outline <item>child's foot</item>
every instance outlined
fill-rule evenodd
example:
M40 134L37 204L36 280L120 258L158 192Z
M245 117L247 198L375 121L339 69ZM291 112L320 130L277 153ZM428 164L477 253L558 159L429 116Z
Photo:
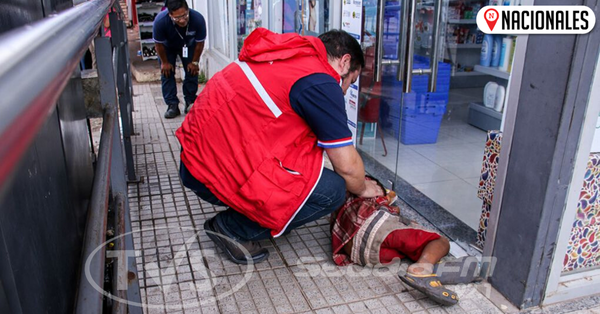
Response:
M413 263L408 267L407 272L411 274L418 275L428 275L432 274L434 269L434 265L429 263Z

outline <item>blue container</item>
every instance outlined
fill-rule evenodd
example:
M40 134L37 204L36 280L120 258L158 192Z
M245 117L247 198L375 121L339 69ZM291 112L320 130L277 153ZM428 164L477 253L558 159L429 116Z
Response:
M502 39L503 37L499 35L495 35L493 39L492 53L491 58L490 66L493 67L498 67L500 62L501 49L502 45Z
M422 114L420 115L411 115L403 117L401 124L400 140L404 145L421 144L429 144L436 143L443 115L430 115Z
M411 92L401 95L402 83L396 80L395 70L384 74L382 84L385 90L391 90L391 94L385 95L388 110L381 110L381 120L384 131L392 134L404 144L427 144L436 142L442 118L446 110L449 90L451 68L449 64L440 62L438 66L438 77L436 83L436 93L427 93L429 75L413 75ZM415 56L413 69L429 68L429 59L421 56ZM400 100L402 95L404 99L401 107Z
M486 34L483 39L480 57L480 65L483 66L489 67L491 65L492 57L492 50L494 43L494 36L490 34Z

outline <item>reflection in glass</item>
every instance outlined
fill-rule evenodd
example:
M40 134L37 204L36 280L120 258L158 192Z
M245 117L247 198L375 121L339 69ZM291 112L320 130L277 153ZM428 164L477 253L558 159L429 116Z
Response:
M283 0L282 13L282 33L289 33L293 32L303 35L308 35L317 36L322 33L326 32L330 29L329 20L329 16L330 0Z
M211 44L214 49L229 57L230 57L229 42L229 35L228 20L229 22L228 6L229 0L224 1L215 1L210 3L209 8L210 15L209 19L211 20L212 27L209 28Z
M263 0L237 0L236 4L237 26L236 28L237 32L237 50L238 55L243 45L244 40L251 32L257 28L262 27L262 10L263 12L262 4Z

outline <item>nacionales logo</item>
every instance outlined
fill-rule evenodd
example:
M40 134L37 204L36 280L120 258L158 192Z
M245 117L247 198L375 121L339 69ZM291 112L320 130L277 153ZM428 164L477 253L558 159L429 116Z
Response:
M593 11L588 6L485 6L478 12L476 20L479 29L485 33L492 34L585 34L591 31L595 25L596 19Z

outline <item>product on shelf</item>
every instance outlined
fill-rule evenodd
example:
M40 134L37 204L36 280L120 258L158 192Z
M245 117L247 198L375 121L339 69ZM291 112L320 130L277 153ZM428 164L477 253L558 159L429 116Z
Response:
M142 40L147 39L152 39L153 37L153 33L150 31L141 31L140 33L140 37Z
M508 36L502 38L502 45L500 57L499 69L503 71L508 72L509 70L511 59L511 55L513 43L513 41L512 37Z
M138 13L138 22L153 22L158 13L151 14L149 13Z
M155 47L151 47L143 46L142 49L142 56L147 58L149 57L156 56L156 52Z
M493 41L491 58L491 62L490 66L494 67L498 67L500 63L500 57L502 46L502 36L498 35L492 35L493 37Z
M516 43L516 37L511 37L511 40L512 42L509 57L508 65L508 69L507 72L510 73L512 69L512 67L514 55Z
M483 38L483 42L481 46L481 58L479 64L480 64L485 67L489 67L492 62L492 47L494 44L494 36L489 34L486 34Z

